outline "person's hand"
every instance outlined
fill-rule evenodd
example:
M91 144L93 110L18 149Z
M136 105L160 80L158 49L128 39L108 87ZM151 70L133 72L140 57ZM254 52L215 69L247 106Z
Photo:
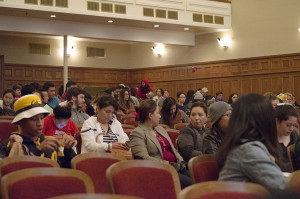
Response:
M45 151L49 149L55 151L56 151L58 147L59 147L61 143L58 141L59 140L53 137L47 137L38 147L37 145L37 149L44 152Z
M21 136L14 134L9 137L9 142L10 140L11 145L16 142L21 143L22 145L23 141L23 138Z
M77 145L77 142L74 137L71 136L66 134L62 134L64 135L59 135L56 137L60 142L61 145L65 147L64 148L68 149L73 147Z
M112 144L112 149L115 149L128 150L130 149L126 144L118 142L116 142Z

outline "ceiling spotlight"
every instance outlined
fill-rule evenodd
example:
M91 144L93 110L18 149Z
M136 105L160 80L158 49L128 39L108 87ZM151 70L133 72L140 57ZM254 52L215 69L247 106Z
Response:
M299 33L300 32L300 28L298 28Z
M113 23L115 21L112 20L108 20L108 23Z
M158 28L159 26L160 25L156 24L152 26L155 28Z
M188 31L190 29L186 27L186 28L183 29L186 31Z
M55 14L51 14L50 17L52 18L56 18L56 15Z

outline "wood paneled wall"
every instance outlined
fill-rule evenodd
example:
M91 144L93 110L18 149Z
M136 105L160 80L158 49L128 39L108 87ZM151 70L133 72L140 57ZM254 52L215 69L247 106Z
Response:
M166 89L170 92L171 96L175 97L177 92L181 91L185 92L190 89L194 90L198 88L207 87L210 94L214 95L219 90L223 91L225 99L228 100L230 93L235 92L240 94L244 94L253 92L262 94L268 91L277 92L291 92L295 94L298 102L300 99L300 88L299 84L300 76L300 54L290 54L288 55L282 55L242 59L211 62L174 66L131 70L132 83L139 83L142 78L147 77L153 89L161 88ZM196 67L196 71L192 72L192 67Z
M3 89L7 88L11 88L14 84L18 83L22 83L24 85L33 82L39 82L42 86L44 82L49 81L53 82L56 87L56 92L63 83L63 67L47 66L26 65L12 64L5 64L3 68L4 78ZM99 87L106 87L108 88L128 81L129 77L129 70L113 69L85 68L83 67L69 67L69 77L79 85L83 87L90 86Z
M160 87L169 91L171 96L175 97L178 91L186 92L190 89L194 90L198 88L207 87L210 94L214 95L219 90L223 91L226 101L231 92L236 92L242 94L253 92L262 94L268 91L277 92L291 92L295 94L298 102L300 101L300 87L298 82L300 81L300 53L297 54L279 55L273 56L242 59L200 63L183 65L168 66L151 68L133 69L128 70L116 69L87 68L83 67L69 67L69 77L83 87L88 86L92 86L111 87L123 83L129 85L138 85L143 78L148 78L151 86L155 90ZM46 81L52 81L58 88L63 82L63 67L22 65L10 64L5 64L2 68L3 79L2 88L8 88L17 83L25 84L35 81L42 84ZM196 67L196 71L192 72L192 67ZM1 61L0 63L0 71L1 69Z

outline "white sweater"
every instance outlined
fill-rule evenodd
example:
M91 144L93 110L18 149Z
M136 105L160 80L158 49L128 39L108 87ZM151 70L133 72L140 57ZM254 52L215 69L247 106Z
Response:
M108 143L104 143L103 140L103 135L100 135L102 133L102 129L97 119L97 117L93 116L88 119L84 122L81 130L82 132L86 130L88 130L87 132L81 133L82 143L81 149L81 153L96 152L104 152L108 150ZM123 130L121 124L118 120L114 118L112 123L110 126L112 132L117 135L118 139L118 142L124 143L129 140L128 136L127 135ZM96 141L96 138L98 134L99 135L98 137Z

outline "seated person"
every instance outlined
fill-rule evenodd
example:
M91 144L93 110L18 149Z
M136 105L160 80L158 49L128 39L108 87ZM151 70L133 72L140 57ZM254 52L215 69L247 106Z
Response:
M14 105L15 93L13 89L6 89L3 93L3 106L2 115L7 116L14 116L15 112L14 111Z
M134 106L130 99L130 94L128 90L126 89L122 89L124 90L121 90L119 99L118 103L120 111L121 111L125 114L127 114L127 111L131 109L134 109Z
M184 93L180 92L177 93L177 98L178 102L177 103L177 107L178 109L183 111L188 115L190 114L190 110L187 105L184 105L185 100L186 98Z
M117 108L117 104L113 97L109 95L105 95L97 99L96 104L97 104L96 111L96 116L93 116L86 120L83 125L81 130L82 146L81 153L94 152L109 152L113 149L129 150L129 148L125 142L129 140L127 134L123 130L120 122L114 117L114 113Z
M164 100L163 105L161 111L161 116L160 123L168 125L170 128L174 128L174 125L180 123L189 123L190 121L189 117L181 110L178 110L177 108L175 99L171 97L169 97Z
M89 116L93 116L95 115L95 111L92 105L92 98L90 94L86 92L85 95L86 111L86 112Z
M63 102L59 105L68 104L72 104L71 117L71 118L75 123L77 125L81 125L83 124L85 120L87 120L90 116L85 113L82 109L85 105L85 93L86 93L82 88L76 87L72 87L70 88L69 88L66 94L67 100L66 102Z
M54 109L54 114L51 115L45 118L44 121L43 133L47 136L54 136L66 134L74 137L75 133L79 131L76 125L72 119L70 119L71 117L71 107L57 105Z
M212 127L208 133L204 136L203 143L203 148L202 150L204 154L215 154L218 150L224 138L228 125L232 110L231 106L228 104L224 102L216 102L212 104L211 104L208 111L209 118L211 123Z
M43 128L44 118L48 113L42 106L40 98L36 95L27 95L18 99L15 103L14 108L16 115L12 123L20 125L21 132L13 133L3 144L2 149L2 153L6 156L8 156L12 145L16 142L23 144L24 154L27 155L38 156L50 158L58 161L60 166L66 168L70 168L70 163L72 158L76 155L72 148L72 147L76 145L76 141L73 137L66 134L57 138L53 137L49 137L45 136L42 132ZM64 146L63 155L57 153L57 150L62 150L62 146Z
M159 109L155 101L149 99L141 102L139 107L137 111L137 118L140 122L139 126L133 130L130 136L130 144L134 158L139 159L159 161L163 161L170 164L175 167L179 175L181 186L183 188L191 184L188 170L186 168L186 164L183 159L173 146L172 142L165 129L159 126L159 122L160 118Z
M296 131L295 130L296 125L297 127L298 111L290 104L284 103L278 103L275 109L275 113L277 130L277 134L278 140L282 149L282 151L284 166L283 171L287 172L291 172L289 161L287 149L290 145L295 144L298 137L299 137Z
M186 127L181 130L178 137L178 150L180 154L187 163L191 158L202 154L203 143L203 139L205 131L204 126L206 124L207 120L207 109L205 103L201 103L197 102L199 103L194 103L191 108L191 113L190 115L191 123Z
M259 184L270 190L277 189L285 189L285 178L279 166L281 163L281 149L276 136L273 132L276 132L276 124L274 112L271 104L264 96L257 94L249 94L241 97L234 105L228 127L228 132L225 136L221 146L218 151L217 158L218 165L221 170L219 174L219 180L224 181L250 182Z

